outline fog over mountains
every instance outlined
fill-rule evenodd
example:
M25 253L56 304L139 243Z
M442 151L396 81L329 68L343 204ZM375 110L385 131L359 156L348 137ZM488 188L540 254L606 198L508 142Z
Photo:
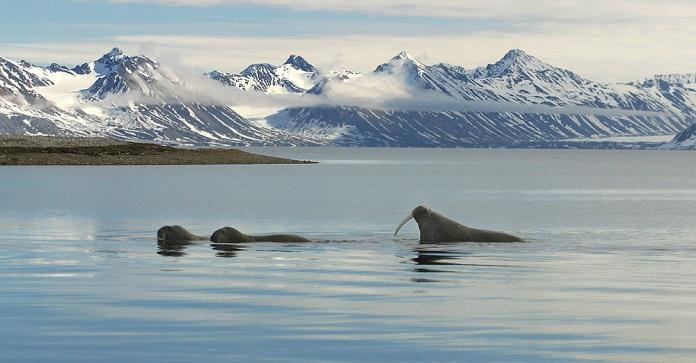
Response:
M521 50L511 50L495 63L473 69L443 63L427 66L404 51L366 74L343 69L319 69L299 55L291 55L282 65L252 64L238 74L220 70L198 71L164 59L155 60L145 55L128 55L115 48L99 58L71 68L57 64L42 66L0 58L0 134L108 136L122 139L184 145L321 145L419 147L505 147L565 140L624 136L679 135L664 147L687 148L696 146L693 125L696 121L696 74L660 75L627 84L601 84L585 79L571 71L549 65Z

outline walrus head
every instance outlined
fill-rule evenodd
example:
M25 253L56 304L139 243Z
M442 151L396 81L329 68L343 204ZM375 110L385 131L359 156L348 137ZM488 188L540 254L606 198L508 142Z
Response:
M170 242L182 242L189 241L198 240L202 239L202 237L195 235L187 230L181 226L177 225L171 226L164 226L160 228L157 232L157 239L159 244Z
M238 230L234 228L230 227L224 227L215 231L211 236L210 240L215 243L230 243L251 242L253 241L251 237L246 235Z
M406 223L412 219L415 219L420 228L421 223L425 221L430 218L431 213L435 213L428 208L423 206L418 206L400 223L394 233L394 238L400 230Z

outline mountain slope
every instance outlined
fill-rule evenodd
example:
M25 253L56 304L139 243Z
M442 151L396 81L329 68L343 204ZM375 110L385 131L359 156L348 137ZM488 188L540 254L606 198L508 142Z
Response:
M377 110L358 107L331 107L299 108L284 110L268 119L271 125L304 135L316 134L336 144L357 146L507 146L522 142L546 141L579 138L673 134L687 127L685 119L696 110L696 102L690 98L693 93L679 85L671 86L672 93L652 90L632 85L603 85L585 79L570 71L551 66L519 50L511 50L499 62L471 70L447 64L426 65L404 52L376 68L373 74L395 76L410 87L418 98L433 96L452 100L442 103L450 106L433 106L432 110L410 111ZM507 112L462 111L468 107L466 102L483 102L493 103L493 107ZM547 113L540 113L539 109L525 106L543 106L554 107ZM327 86L323 85L316 93L324 95Z
M675 136L674 139L667 143L662 146L663 149L691 149L696 150L696 122L689 127Z
M98 127L95 127L95 119L90 115L78 110L63 110L36 90L56 85L52 78L57 74L66 74L71 72L56 64L44 68L32 65L26 62L14 62L4 58L0 58L0 133L9 134L42 135L66 135L85 136L94 135L99 133Z
M31 71L32 66L27 63L16 63L10 60L0 57L0 96L7 101L11 101L18 104L31 104L42 100L42 97L33 90L34 87L49 86L54 83L49 79L41 76Z
M588 115L534 114L482 112L427 112L378 110L343 106L331 107L289 108L269 117L268 122L275 127L290 130L301 135L314 135L334 144L343 146L396 147L489 147L512 146L521 143L633 134L673 134L681 130L681 121L675 118L649 117L635 117L621 118L609 116Z

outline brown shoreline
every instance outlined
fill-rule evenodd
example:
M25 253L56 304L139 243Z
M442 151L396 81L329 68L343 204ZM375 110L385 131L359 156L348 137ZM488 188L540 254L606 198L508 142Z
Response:
M101 138L87 138L36 136L0 136L0 165L199 165L232 164L311 164L315 162L295 160L261 155L246 152L236 149L221 149L217 148L197 149L176 148L154 144L127 142L117 140Z

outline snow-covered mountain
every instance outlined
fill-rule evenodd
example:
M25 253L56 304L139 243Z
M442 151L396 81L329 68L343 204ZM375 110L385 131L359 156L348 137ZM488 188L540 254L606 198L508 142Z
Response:
M32 66L25 62L17 63L7 59L0 57L0 94L5 100L12 101L16 103L29 104L36 102L43 98L33 90L36 87L49 86L54 83L44 75L38 74L32 70Z
M389 62L378 67L375 72L393 72L395 68L406 81L422 89L433 90L463 100L478 100L511 102L519 104L538 104L552 106L578 106L650 111L663 111L671 108L669 102L630 86L601 84L585 79L571 71L549 65L521 50L513 49L496 63L470 70L457 66L441 63L428 67L403 51Z
M98 134L99 130L95 127L92 116L80 110L64 110L45 97L39 90L55 87L55 78L73 73L71 71L60 66L53 64L46 68L35 66L23 61L16 62L0 57L0 133L34 135L46 134L51 135L71 135L86 136Z
M0 133L108 136L183 145L303 145L459 147L504 146L571 139L675 134L687 128L696 116L696 75L662 75L629 84L601 84L586 79L568 70L552 66L520 50L511 50L498 62L472 69L443 63L427 65L405 52L380 65L370 74L365 75L343 69L322 73L302 57L293 54L283 65L253 64L237 75L213 71L194 80L217 89L198 89L176 69L167 67L144 55L128 55L116 48L97 59L71 68L55 63L45 67L0 58ZM315 104L319 106L286 108L262 103L247 106L235 99L240 92L224 93L229 85L250 92L249 97L269 97L263 94L284 94L283 99L297 99L290 104ZM346 103L345 90L366 98L373 97L371 91L383 87L378 98L410 96L395 103ZM374 79L395 81L393 89ZM403 107L408 102L419 105L415 108ZM271 111L264 114L256 111L265 108Z
M81 135L95 135L187 145L298 145L315 144L284 131L251 122L237 114L230 106L202 100L191 100L185 84L174 74L164 71L156 61L142 55L130 56L115 48L96 60L71 69L56 64L45 68L6 61L2 63L2 94L19 94L18 101L9 102L14 99L6 96L0 104L0 133Z
M256 91L268 93L304 93L315 86L320 81L321 77L316 68L299 55L291 55L286 62L279 66L272 65L267 63L252 64L238 74L228 73L213 71L206 74L211 78L218 81L227 86L236 87L245 91Z
M524 142L546 141L579 138L673 134L682 130L687 126L685 119L696 111L696 92L680 84L670 84L669 91L634 85L605 85L587 80L570 71L549 65L520 50L511 50L499 61L484 67L470 69L442 63L430 66L424 64L404 51L375 69L374 74L388 74L399 78L415 90L426 91L425 95L439 95L460 101L462 106L452 110L442 109L411 111L399 111L342 106L286 109L269 118L269 123L277 127L304 135L320 135L330 142L341 145L376 146L504 146ZM466 111L466 101L496 103L501 112ZM542 113L535 107L525 111L525 106L548 106L560 111ZM593 113L592 109L603 111Z
M696 74L672 74L670 75L657 75L652 78L639 82L630 84L649 94L653 97L663 100L671 105L673 112L680 113L687 117L692 117L696 116Z

